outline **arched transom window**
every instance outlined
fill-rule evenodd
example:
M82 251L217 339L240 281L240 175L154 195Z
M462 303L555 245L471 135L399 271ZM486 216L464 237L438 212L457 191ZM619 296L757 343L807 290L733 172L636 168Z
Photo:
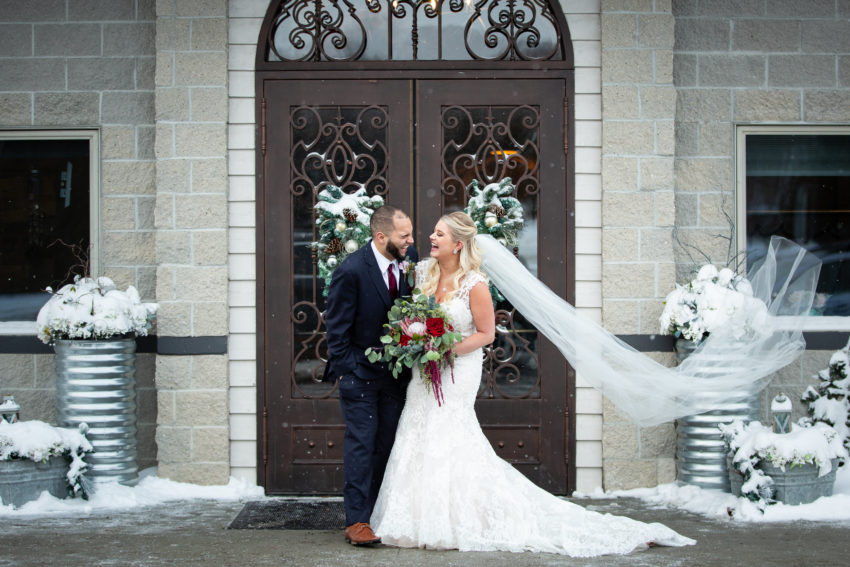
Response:
M286 62L351 61L446 61L453 60L516 61L565 60L559 23L547 0L281 0L277 5L273 24L267 31L265 60Z

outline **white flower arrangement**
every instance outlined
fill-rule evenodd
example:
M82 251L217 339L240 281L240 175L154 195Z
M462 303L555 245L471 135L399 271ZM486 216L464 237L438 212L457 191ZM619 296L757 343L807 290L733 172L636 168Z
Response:
M58 339L105 339L125 335L146 336L159 306L155 303L142 303L138 292L135 287L129 286L126 291L119 291L112 280L106 277L92 278L76 276L73 283L65 285L57 292L47 288L53 295L41 309L37 317L37 335L44 343L49 344Z
M699 271L695 279L684 286L677 284L675 289L666 296L664 309L659 319L661 334L669 334L698 344L711 333L721 330L732 332L736 336L743 336L759 326L768 315L766 307L763 302L753 297L753 290L749 281L728 268L718 270L714 265L706 264Z

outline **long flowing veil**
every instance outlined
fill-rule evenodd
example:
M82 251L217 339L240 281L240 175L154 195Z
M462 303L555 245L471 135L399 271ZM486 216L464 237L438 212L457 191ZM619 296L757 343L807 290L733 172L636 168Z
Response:
M790 240L773 236L763 262L749 274L754 296L736 307L738 325L730 325L728 332L712 332L687 359L675 368L665 367L630 346L578 311L526 270L513 254L489 235L478 235L475 239L483 254L482 269L505 297L541 333L560 350L581 378L597 389L638 425L649 426L714 409L720 404L742 400L764 387L772 374L795 360L805 348L802 332L803 320L811 308L820 269L820 260Z

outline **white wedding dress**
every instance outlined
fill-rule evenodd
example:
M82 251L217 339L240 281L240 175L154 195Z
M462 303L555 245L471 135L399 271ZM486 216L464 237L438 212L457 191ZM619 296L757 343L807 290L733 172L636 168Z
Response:
M444 400L441 406L426 388L416 368L407 391L407 398L378 498L371 519L371 526L384 543L395 546L474 551L550 552L578 557L628 553L650 544L680 546L696 543L659 523L647 524L627 518L593 512L550 494L535 485L495 453L480 427L474 409L482 368L481 349L456 358L452 379L449 369L443 369ZM444 307L452 325L466 337L476 331L469 305L469 293L473 286L485 280L479 273L470 272L463 278L459 291Z

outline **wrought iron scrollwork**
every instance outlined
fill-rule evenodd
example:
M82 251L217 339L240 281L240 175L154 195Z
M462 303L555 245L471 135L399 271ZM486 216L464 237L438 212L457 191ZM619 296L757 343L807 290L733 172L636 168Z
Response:
M560 36L555 18L545 0L477 0L473 15L468 19L465 30L465 42L470 55L476 59L505 60L545 60L553 58L559 52ZM488 26L483 34L483 45L471 45L472 29L481 16L484 10ZM558 39L547 46L544 41L544 36L550 37ZM481 53L490 49L490 54Z
M315 255L308 248L309 241L316 240L314 208L319 193L327 184L334 184L349 194L365 186L369 194L386 196L388 167L387 129L389 124L388 111L385 106L372 105L368 106L295 106L290 109L290 122L292 145L289 157L291 177L289 191L296 217L293 238L296 242L293 281L294 301L289 314L294 340L294 357L291 376L293 397L313 399L336 396L336 382L322 382L326 350L323 315L323 298L316 275Z
M515 323L518 316L513 308L496 310L497 330L496 341L486 350L482 373L482 379L478 397L485 398L513 399L536 398L540 396L540 376L538 372L538 356L536 352L536 330L521 328Z
M294 143L291 154L293 178L291 188L293 193L301 193L305 191L318 192L328 183L338 186L345 192L352 192L361 187L366 187L370 194L385 195L388 189L386 177L388 165L386 139L386 128L388 124L387 108L373 105L366 107L326 107L304 106L294 107L290 112Z
M403 34L408 34L409 44L403 51L402 58L419 59L421 38L427 33L429 43L436 44L436 51L428 57L440 60L504 60L521 61L562 60L564 55L561 48L562 34L548 0L384 0L388 6L384 12L381 0L280 0L266 39L267 59L290 62L353 61L362 59L369 43L376 43L371 59L395 60L393 52ZM464 54L444 48L444 37L462 29Z
M530 212L538 209L535 202L539 193L539 140L540 112L538 107L527 105L500 106L480 105L472 106L450 105L441 109L442 131L442 188L444 199L462 207L468 200L465 190L474 179L484 186L510 177L516 188L516 196ZM498 333L495 343L487 350L479 397L506 399L540 398L540 378L538 373L537 332L508 304L504 302L496 312Z
M324 398L331 397L336 391L336 381L322 382L324 367L324 354L326 350L325 337L323 332L324 324L323 318L317 305L310 301L301 301L292 306L290 316L297 340L293 363L292 390L292 397L309 398Z
M269 50L281 61L346 61L359 59L365 49L367 41L366 29L353 3L348 0L281 0L268 36ZM379 0L367 0L367 8L371 11L380 10ZM288 42L285 48L278 48L278 32L283 32Z
M442 116L444 143L442 151L443 185L444 192L451 194L465 189L474 178L484 185L510 177L517 188L529 194L536 194L538 190L538 149L539 109L526 105L511 107L466 107L455 105L443 109Z

